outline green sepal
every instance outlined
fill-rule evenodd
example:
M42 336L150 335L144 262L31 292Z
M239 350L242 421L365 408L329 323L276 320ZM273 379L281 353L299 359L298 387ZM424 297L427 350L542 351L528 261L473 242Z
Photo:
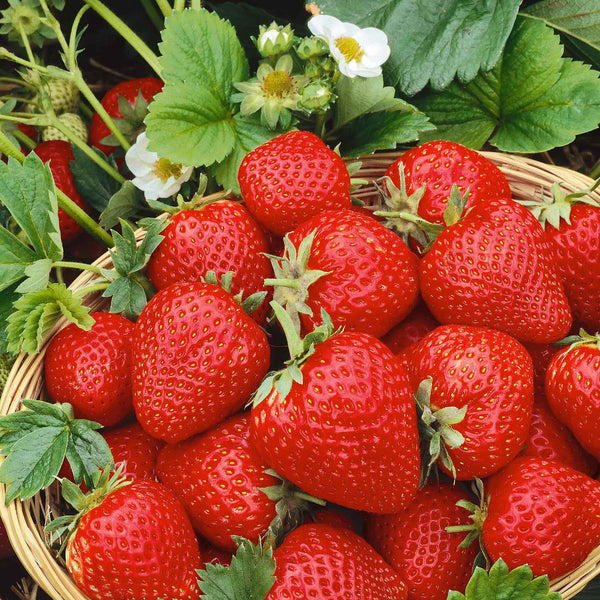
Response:
M95 321L89 314L89 308L82 305L81 299L76 296L63 284L50 283L45 289L28 293L17 299L13 306L14 310L8 318L7 334L8 338L8 351L15 353L23 351L32 354L37 353L45 337L61 315L81 328L89 331Z
M234 295L232 293L232 286L233 272L231 271L224 273L219 281L214 271L208 271L202 279L207 283L219 286L227 292L233 295L234 298L246 313L246 314L250 314L259 308L262 304L267 296L267 292L257 292L252 294L245 299L243 299L243 290Z
M453 184L447 206L444 212L444 222L447 226L451 226L459 222L465 215L465 210L469 195L469 187L462 196L457 185Z
M147 210L148 206L145 201L143 192L139 189L130 181L126 180L109 198L99 217L99 224L103 227L108 229L116 226L120 220L125 220L135 218Z
M93 486L93 473L101 466L112 464L112 456L106 441L97 431L102 425L86 420L74 419L72 406L68 404L52 404L36 400L23 400L22 403L28 410L16 412L0 418L0 451L7 456L0 467L0 482L7 484L6 499L7 505L17 497L26 500L51 484L58 474L65 458L68 457L77 481L85 480L87 486Z
M552 344L553 346L562 347L569 346L567 353L576 348L583 345L595 345L600 351L600 332L598 332L594 335L587 333L582 327L576 335L568 336Z
M271 548L261 543L255 544L244 538L233 536L234 541L239 546L229 566L206 564L204 570L197 570L202 600L264 600L275 581L275 562Z
M487 515L489 499L485 494L484 484L481 479L475 477L471 486L473 493L480 503L476 504L465 499L462 499L456 502L456 506L467 510L472 523L464 525L450 526L446 527L447 533L466 533L467 535L459 545L460 548L469 548L475 541L479 541L480 546L480 550L484 557L487 564L489 564L489 558L482 542L481 536L483 525Z
M138 135L145 129L144 124L144 119L148 112L148 103L142 94L141 90L139 90L133 108L130 103L124 96L119 94L117 101L122 117L112 118L117 128L125 137L130 143L134 143ZM109 146L117 146L121 145L113 133L99 141L101 144Z
M477 566L465 590L465 594L455 591L450 591L447 600L561 600L561 595L556 592L550 592L549 578L545 575L534 578L531 569L528 565L523 565L509 571L508 567L503 560L499 559L492 566L489 573Z

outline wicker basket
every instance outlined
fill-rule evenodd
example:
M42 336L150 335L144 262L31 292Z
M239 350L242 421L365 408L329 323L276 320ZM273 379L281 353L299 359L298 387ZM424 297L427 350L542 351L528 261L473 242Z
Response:
M46 544L47 537L43 529L50 518L56 516L57 490L55 486L28 501L14 501L7 508L4 504L6 487L0 484L0 515L5 524L12 544L18 557L35 581L55 600L87 600L87 596L78 590L66 570L63 562ZM497 164L507 177L515 198L520 199L538 197L540 193L549 194L550 186L559 180L567 192L580 190L589 187L593 181L587 177L565 168L540 163L534 160L497 153L483 153ZM20 409L20 399L29 398L44 399L43 368L44 354L53 333L66 324L63 320L57 325L44 342L41 352L33 356L24 355L19 356L11 372L0 402L0 414L7 415ZM571 573L552 582L552 590L560 592L566 600L580 592L590 580L600 573L600 546L586 560L580 567ZM358 176L372 181L381 177L390 163L400 155L396 151L365 157ZM86 287L94 278L95 274L85 273L77 278L70 287L74 291ZM97 293L86 298L86 304L93 310L98 310L106 307L106 301ZM355 194L367 203L372 203L377 194L374 186L370 185ZM103 267L111 267L111 257L106 253L93 264ZM594 197L600 204L600 193L594 192ZM140 240L145 232L139 231L137 235Z

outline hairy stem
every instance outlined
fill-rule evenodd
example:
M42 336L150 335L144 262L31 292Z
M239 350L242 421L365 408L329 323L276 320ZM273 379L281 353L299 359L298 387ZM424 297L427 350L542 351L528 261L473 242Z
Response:
M598 160L598 161L594 166L590 172L589 177L593 179L598 179L600 176L600 160Z
M167 18L171 16L172 12L172 8L168 0L156 0L156 3L165 18Z
M53 267L60 268L67 268L81 270L85 270L90 271L97 274L102 274L102 270L98 267L90 264L70 261L56 261L53 263Z
M174 0L174 6L173 11L177 11L182 12L185 8L185 0Z
M97 292L98 291L102 291L108 288L111 282L103 282L90 285L74 292L74 296L78 297L82 297L91 293Z
M24 133L18 129L15 129L12 134L21 144L31 150L31 149L35 148L36 144L31 138Z

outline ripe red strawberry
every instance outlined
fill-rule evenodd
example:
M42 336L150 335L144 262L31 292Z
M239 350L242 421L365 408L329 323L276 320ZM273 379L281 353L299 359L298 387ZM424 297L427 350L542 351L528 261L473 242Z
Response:
M579 193L567 195L557 184L551 188L553 193L551 200L534 201L525 203L539 220L544 228L545 237L549 242L556 267L562 281L575 320L585 328L593 332L600 331L600 206Z
M552 460L560 462L591 477L598 471L598 462L582 448L566 425L559 421L551 411L544 396L536 396L534 400L531 424L530 430L521 455L526 456L534 456L548 460Z
M268 467L249 443L250 431L250 414L239 414L228 419L209 431L176 444L167 445L159 455L157 469L160 481L182 501L196 531L213 545L234 553L237 547L231 536L241 536L256 544L276 516L275 502L269 499L261 489L277 485L278 479L264 472Z
M208 564L228 566L231 562L232 555L231 553L218 548L214 546L199 536L197 536L197 540L204 565Z
M133 402L138 420L144 429L153 436L171 443L185 439L210 428L240 409L256 389L268 370L270 357L270 350L265 333L243 310L233 297L218 286L206 283L172 285L160 291L145 307L136 323L133 338L132 373Z
M488 489L490 497L487 515L483 524L483 543L493 562L502 557L511 569L527 563L536 576L547 575L551 579L562 576L580 565L586 557L600 543L600 516L598 509L600 498L600 484L587 476L560 463L536 458L525 457L516 459L505 469L492 478Z
M74 160L74 156L70 145L68 142L60 140L53 140L40 143L35 147L34 151L44 163L49 163L49 167L54 179L57 188L63 192L80 207L85 210L87 208L83 199L76 190L74 182L74 178L70 168L70 161ZM81 231L80 225L60 208L58 210L60 232L62 241L66 243L78 236Z
M561 348L550 344L540 344L524 343L524 347L526 348L532 359L534 374L534 392L536 397L541 396L545 397L545 382L547 369L553 357Z
M462 219L442 231L420 263L421 294L436 319L442 323L457 323L496 328L522 341L549 343L559 340L567 334L571 325L571 314L561 282L553 264L549 248L540 225L529 211L512 200L493 200L475 205Z
M365 540L349 530L322 524L308 524L301 526L288 535L284 542L273 554L276 565L275 572L276 580L265 600L287 600L291 598L341 598L353 598L364 600L406 600L406 587L400 576L369 546Z
M458 325L447 325L436 328L411 348L408 354L408 371L413 391L422 390L421 382L431 377L431 391L428 399L418 397L419 402L428 401L434 417L439 409L439 436L450 441L446 450L459 480L469 480L475 477L486 477L508 464L520 452L529 431L533 398L533 369L531 359L523 346L505 333L491 329ZM450 419L451 427L465 438L457 448L444 423L449 406L466 410L463 420ZM442 452L438 464L448 473L452 471Z
M418 296L417 259L401 239L374 219L348 210L324 211L306 221L290 234L286 243L286 253L282 259L273 259L273 265L276 273L274 299L284 306L304 332L312 331L321 320L321 310L325 310L331 318L335 327L343 327L348 330L364 332L379 337L404 318L413 308Z
M339 333L319 342L333 331L330 323L300 341L294 338L293 324L283 309L273 302L278 318L284 325L293 357L286 370L272 376L263 383L254 401L252 412L252 441L264 460L278 473L311 495L351 508L373 512L396 512L406 506L416 492L419 476L419 455L414 402L405 370L396 363L394 355L378 340L369 335L356 332Z
M425 303L420 302L406 318L388 332L381 340L394 354L398 355L420 340L431 331L440 325L431 314Z
M307 519L308 523L312 522L322 524L326 524L334 527L338 527L348 529L352 531L355 531L354 523L348 515L337 510L326 508L314 512L311 519Z
M350 177L345 164L338 154L329 149L319 137L307 131L293 131L278 136L247 154L241 163L238 175L242 196L248 209L257 221L274 233L282 235L294 229L303 222L322 211L350 207Z
M162 90L163 82L159 79L151 77L145 77L121 82L106 92L101 101L102 106L113 119L121 131L130 142L134 142L138 134L143 128L143 120L147 111L147 103L152 99L154 95ZM103 140L112 134L99 115L95 112L90 125L89 136L89 144L101 150L107 156L116 150L118 144L106 144ZM119 104L119 97L123 98L130 106L127 115L123 115L122 108Z
M14 555L14 551L10 542L6 528L3 522L0 519L0 560Z
M591 336L582 331L578 337L566 338L573 342L571 346L562 350L553 357L546 375L546 392L549 406L560 421L566 424L582 446L597 459L600 460L600 336Z
M211 270L219 277L228 272L233 272L232 289L233 294L243 291L246 296L264 289L264 280L272 276L272 269L268 258L269 246L262 230L243 206L228 199L207 204L196 210L183 210L170 217L169 224L162 233L164 238L152 255L148 264L148 276L156 288L160 290L175 283L191 283L199 281ZM258 310L265 318L269 306ZM258 322L261 318L253 314Z
M79 588L93 600L107 600L117 598L143 598L147 600L194 600L200 597L195 570L201 567L201 558L194 532L182 506L171 492L155 481L146 480L135 482L112 491L98 504L97 500L88 511L83 514L67 543L66 554L67 568Z
M460 501L468 501L468 496L451 484L429 484L420 490L406 510L399 513L384 515L367 514L365 537L375 549L399 574L406 583L408 590L408 600L446 600L450 590L463 592L471 576L473 565L478 550L474 544L467 548L459 548L465 534L447 532L446 527L470 523L467 513L455 504Z
M494 199L511 199L511 192L507 179L497 166L483 155L458 144L446 141L432 141L416 147L404 153L387 168L386 175L399 190L405 189L405 196L414 196L413 206L406 206L413 214L417 214L430 222L443 224L443 217L453 185L457 185L462 196L469 189L467 208L482 202ZM403 169L404 185L399 169ZM416 193L424 186L422 195Z
M131 385L131 340L134 328L133 323L118 314L97 312L93 314L95 322L90 331L85 331L74 324L69 324L54 336L45 355L45 382L48 393L54 402L68 402L73 405L76 417L96 421L107 427L118 424L133 412Z

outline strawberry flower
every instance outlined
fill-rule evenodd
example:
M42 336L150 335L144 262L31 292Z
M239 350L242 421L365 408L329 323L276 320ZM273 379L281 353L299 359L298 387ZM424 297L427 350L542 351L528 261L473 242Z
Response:
M308 21L308 27L313 35L327 42L330 52L337 62L340 72L348 77L374 77L382 74L381 66L389 57L390 51L386 34L379 29L370 27L362 29L351 23L343 22L332 16L316 15Z
M159 158L158 154L148 150L148 139L144 131L138 135L135 143L127 152L125 158L126 164L135 177L132 182L137 188L143 191L147 200L155 200L159 198L167 198L178 192L182 184L189 180L193 171L193 166L185 166L173 163L168 158Z

